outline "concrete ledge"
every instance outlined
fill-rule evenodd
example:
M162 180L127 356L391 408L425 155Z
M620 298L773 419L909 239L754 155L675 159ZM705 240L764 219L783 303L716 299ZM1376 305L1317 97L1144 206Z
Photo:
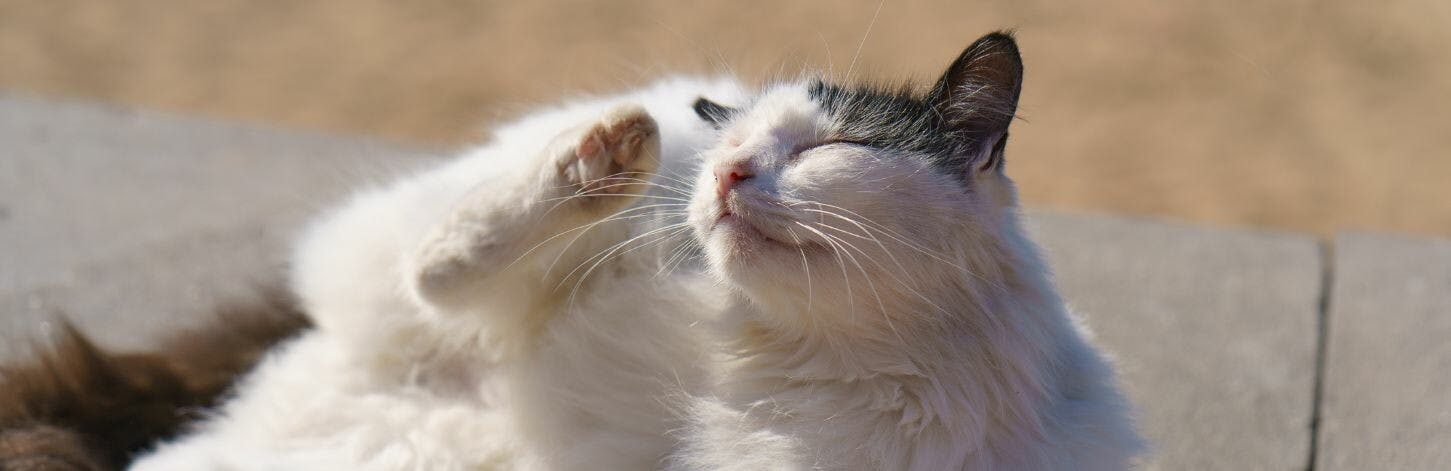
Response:
M0 95L0 248L0 359L43 336L54 313L66 313L110 347L141 348L156 334L177 327L219 295L243 292L278 276L287 242L307 216L356 188L436 161L427 153L373 141ZM1325 272L1321 245L1312 237L1264 231L1207 228L1123 218L1034 211L1029 214L1033 233L1046 248L1067 300L1083 315L1120 362L1127 391L1141 410L1140 424L1155 446L1142 469L1304 469L1311 454L1319 324ZM1447 288L1451 288L1451 242L1395 241L1351 234L1337 242L1335 283L1318 455L1326 469L1429 469L1448 462L1451 354Z
M0 337L5 340L0 349L24 347L17 339L35 338L55 314L66 313L107 345L138 348L156 333L187 319L179 314L195 311L216 295L249 291L253 283L273 281L281 267L284 243L307 216L332 204L346 192L431 161L422 153L367 139L337 137L96 106L0 95L0 248Z
M1315 370L1316 324L1322 270L1317 240L1309 237L1261 231L1214 229L1112 217L1034 213L1035 236L1047 249L1065 298L1083 316L1117 358L1129 395L1141 409L1140 425L1155 448L1142 469L1303 469L1307 463Z
M1446 469L1451 466L1451 241L1364 234L1343 234L1336 238L1334 283L1331 292L1317 470L1413 469Z

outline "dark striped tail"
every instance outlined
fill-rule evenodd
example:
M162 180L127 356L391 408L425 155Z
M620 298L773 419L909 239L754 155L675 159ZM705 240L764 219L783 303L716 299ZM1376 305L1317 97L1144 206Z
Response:
M213 310L213 317L201 327L176 334L152 351L124 354L102 350L68 322L62 322L62 337L48 346L37 347L27 359L0 367L0 471L79 470L124 469L134 454L163 439L173 437L208 408L215 406L241 376L250 370L271 347L311 326L292 297L281 290L267 290L263 296L241 303L225 304Z

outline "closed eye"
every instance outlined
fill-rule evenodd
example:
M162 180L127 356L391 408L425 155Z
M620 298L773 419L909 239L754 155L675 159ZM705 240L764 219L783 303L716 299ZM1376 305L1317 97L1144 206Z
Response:
M836 144L870 147L869 145L863 142L847 139L832 139L830 140L822 141L808 144L800 145L794 148L790 155L792 159L800 158L801 153L818 148Z

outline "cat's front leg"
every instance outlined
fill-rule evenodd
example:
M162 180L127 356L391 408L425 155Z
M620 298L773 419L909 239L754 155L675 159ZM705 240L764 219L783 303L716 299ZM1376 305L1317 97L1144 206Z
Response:
M481 185L469 191L450 214L422 240L409 270L416 292L423 301L445 308L469 307L502 295L518 298L553 287L553 278L564 273L539 272L542 265L570 267L580 249L599 246L600 238L620 237L608 231L590 231L592 225L631 205L645 191L650 174L658 167L660 147L657 124L641 106L624 104L608 111L599 119L570 128L543 145L532 172L510 185Z

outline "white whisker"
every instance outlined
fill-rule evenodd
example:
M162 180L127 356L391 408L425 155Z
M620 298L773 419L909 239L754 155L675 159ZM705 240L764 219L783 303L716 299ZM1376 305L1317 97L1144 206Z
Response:
M858 60L861 52L878 18L885 0L879 0L879 3L860 42L847 71L844 82L849 82L853 73L854 67Z
M572 306L578 292L580 288L592 272L601 265L613 257L620 257L629 253L669 239L688 229L682 225L672 225L650 231L615 245L598 255L586 260L580 266L592 259L599 257L590 268L580 275L573 287L568 298L568 304ZM629 249L620 251L623 247L636 240L668 229L674 229ZM562 282L556 289L562 286ZM570 276L566 275L565 280Z
M689 258L691 251L696 248L697 244L693 238L684 238L670 254L657 272L655 276L671 273L678 265L683 264L685 260Z
M650 230L613 245L597 254L588 258L579 264L576 268L565 275L555 289L559 288L585 265L593 261L595 261L584 274L583 273L575 284L575 291L588 275L606 259L623 247L642 238L652 236L668 230L682 230L688 228L687 223L677 223ZM674 234L667 234L668 237Z
M536 244L505 266L505 271L534 251L551 241L575 231L584 230L585 232L601 224L612 221L630 219L637 217L651 216L669 212L658 211L645 215L632 216L628 218L620 219L624 214L664 207L681 207L685 205L662 203L628 208L612 214L600 220L572 228L551 236ZM581 236L585 233L581 232Z
M813 294L813 289L809 265L805 250L800 239L790 227L786 228L802 257L802 264L806 279L807 285L807 302L806 312L809 316L812 312Z
M876 288L871 276L855 256L849 251L844 251L845 254L851 261L862 275L871 290L876 300L883 318L886 322L890 330L901 340L905 341L891 320L891 314L885 306L879 292ZM830 241L834 241L839 244L844 248L851 248L861 253L861 249L856 247L848 241L825 233L810 227L803 223L797 222L798 225L814 232L820 236Z
M555 257L551 262L549 266L541 277L541 279L547 279L561 258L568 252L571 247L591 229L601 224L616 221L623 221L643 218L656 217L663 214L667 215L671 213L657 211L652 213L627 216L615 216L609 217L588 225L585 230L580 232L566 244L563 248L559 250Z
M655 176L680 184L687 188L693 187L695 184L677 175L667 175L663 173L656 173ZM689 193L682 190L680 190L684 193Z
M847 287L848 303L853 314L853 321L855 318L855 312L854 301L850 285L850 278L847 272L844 259L843 259L839 245L823 234L819 231L798 221L793 222L809 231L822 235L824 240L828 245L838 261L844 281Z
M903 288L935 309L942 314L949 314L951 313L920 292L913 283L909 283L898 276L873 257L868 254L857 247L853 246L863 257L865 257L876 266L880 268ZM897 267L902 271L902 275L910 277L910 272L900 262L896 261L896 257L884 246L878 240L878 243L888 257L892 258ZM862 236L842 229L823 224L822 227L858 237L862 239Z
M901 234L885 226L846 208L825 203L811 201L795 203L793 204L813 204L838 209L860 217L862 221L874 227L870 227L866 229L874 229L884 235L940 262L944 263L980 280L995 289L1005 291L1005 287L998 282L987 278L932 251L908 240ZM847 217L833 212L810 208L798 208L808 211L816 212L850 221Z

